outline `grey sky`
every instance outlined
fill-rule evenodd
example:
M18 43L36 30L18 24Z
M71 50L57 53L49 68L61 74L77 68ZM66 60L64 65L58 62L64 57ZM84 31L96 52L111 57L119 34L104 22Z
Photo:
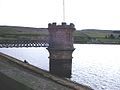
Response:
M55 22L57 22L59 25L63 20L62 5L63 1L62 3L63 0L0 0L0 25L6 25L19 26L38 27L47 27L48 23ZM120 0L65 0L65 20L68 24L72 22L73 23L74 23L77 29L85 29L89 28L104 29L119 29L120 31L120 10L119 12L120 7L119 2L120 4Z

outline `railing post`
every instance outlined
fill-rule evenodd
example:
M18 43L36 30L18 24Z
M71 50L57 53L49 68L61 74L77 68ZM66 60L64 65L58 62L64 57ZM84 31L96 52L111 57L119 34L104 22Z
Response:
M56 23L52 23L51 25L51 22L48 26L49 36L50 34L49 41L49 47L46 49L49 51L50 57L49 55L50 63L50 72L59 76L64 77L69 77L71 76L72 60L72 54L74 50L73 43L73 33L75 30L74 24L71 23L70 25L66 25L66 23L62 23L62 25L56 25Z

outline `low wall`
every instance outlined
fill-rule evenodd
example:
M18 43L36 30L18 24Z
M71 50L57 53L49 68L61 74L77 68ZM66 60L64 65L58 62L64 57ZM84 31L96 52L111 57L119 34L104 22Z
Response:
M17 59L10 56L6 55L2 53L0 53L0 85L4 84L3 85L3 87L1 85L0 87L4 88L7 88L5 87L4 86L4 85L8 86L8 88L13 88L11 89L7 89L10 90L94 90L90 88L91 87L86 86L70 81L69 80L60 78L56 76L51 75L49 72L36 67L29 64L27 64ZM2 89L0 88L0 90L8 90L6 89Z

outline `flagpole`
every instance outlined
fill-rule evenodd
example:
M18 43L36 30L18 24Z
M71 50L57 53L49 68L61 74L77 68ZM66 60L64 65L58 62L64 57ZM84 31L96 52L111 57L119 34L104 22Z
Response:
M65 1L63 0L63 20L65 23Z

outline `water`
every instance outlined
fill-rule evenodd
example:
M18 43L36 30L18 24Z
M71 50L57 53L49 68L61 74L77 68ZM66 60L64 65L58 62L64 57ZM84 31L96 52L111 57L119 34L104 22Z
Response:
M73 54L74 57L73 62L72 80L74 80L80 83L82 83L90 86L96 90L120 90L120 54L119 56L120 46L118 45L75 45L76 50L75 51Z
M28 48L0 48L0 52L2 52L6 54L21 60L22 61L26 60L31 64L35 66L39 67L45 70L49 71L49 58L48 60L49 52L45 49L47 48L41 47L40 48L36 47L38 48L32 47Z
M71 80L78 82L78 83L91 86L93 89L98 90L120 90L120 54L119 56L120 46L118 45L107 45L87 44L75 44L74 46L76 49L73 53L72 73L72 76ZM49 71L49 62L48 58L49 54L46 48L40 47L42 48L2 48L1 47L0 52L3 52L9 55L11 55L23 61L23 60L27 60L29 63L41 68Z

